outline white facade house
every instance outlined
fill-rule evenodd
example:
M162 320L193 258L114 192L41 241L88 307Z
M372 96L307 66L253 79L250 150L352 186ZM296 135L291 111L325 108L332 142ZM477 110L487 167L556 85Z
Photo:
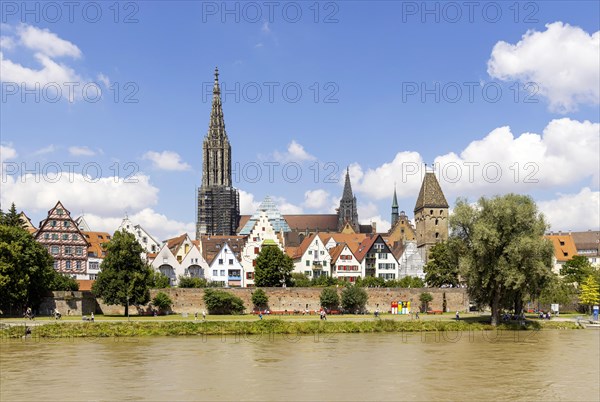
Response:
M398 263L394 255L387 244L379 234L362 243L356 254L361 263L364 276L370 276L382 278L386 280L398 279Z
M197 247L186 234L165 243L151 263L151 266L157 271L163 274L169 278L171 286L178 286L179 277L193 277L204 278L208 269L208 265Z
M127 216L122 221L120 225L117 230L119 231L124 230L128 232L133 234L138 242L144 249L146 253L157 253L161 248L162 244L159 242L138 224L134 224Z
M352 283L354 283L358 278L363 276L362 267L361 263L358 260L347 244L343 243L329 250L331 257L331 262L332 276L336 278L342 279Z
M331 276L331 256L324 243L318 235L314 235L305 239L301 245L301 256L295 261L294 268L294 272L303 273L309 278L317 278L322 275Z
M401 256L398 261L399 267L399 272L398 279L408 276L417 277L424 280L425 276L423 269L425 263L417 247L416 241L406 241L404 245L405 246Z
M206 272L206 277L209 281L218 283L224 286L231 286L238 287L242 285L243 267L230 247L229 244L225 243L213 260Z
M273 227L266 211L261 210L248 236L248 240L244 246L241 258L241 263L243 267L242 287L249 287L254 286L254 275L256 259L261 250L264 245L273 246L278 246L283 251L284 247Z

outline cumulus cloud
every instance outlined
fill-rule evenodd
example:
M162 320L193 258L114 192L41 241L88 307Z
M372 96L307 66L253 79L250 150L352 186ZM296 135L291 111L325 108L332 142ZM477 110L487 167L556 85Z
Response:
M304 201L303 203L304 207L315 210L319 212L326 213L334 213L335 209L339 203L339 198L333 197L328 191L321 189L314 190L309 190L304 193Z
M304 213L302 207L294 204L287 201L284 197L273 196L271 197L277 206L279 210L282 214L300 214Z
M563 113L575 110L579 104L599 104L600 94L600 31L590 34L578 27L560 22L546 24L546 31L541 32L530 30L525 33L519 42L514 45L503 41L497 42L492 51L488 64L488 75L501 80L514 80L537 83L539 94L548 98L550 110Z
M181 161L181 157L178 153L171 151L156 152L154 151L148 151L143 155L143 159L149 160L153 163L153 167L157 169L171 171L183 171L190 170L191 166L186 163Z
M15 159L18 155L16 151L12 146L8 145L0 145L0 162L12 159Z
M97 153L94 151L90 149L86 146L70 146L68 150L71 155L74 156L93 156Z
M22 50L17 54L33 58L38 65L34 67L28 67L19 60L15 60L12 54L10 59L0 50L0 70L2 71L1 82L12 83L19 87L23 84L27 90L35 90L53 100L64 99L72 102L83 98L82 87L94 80L84 78L71 66L62 61L56 61L61 58L78 59L82 58L82 51L73 43L60 37L49 30L39 28L26 24L20 24L16 28L7 24L3 24L4 31L12 33L12 36L3 36L0 40L0 49L9 52L15 49ZM106 85L109 79L100 73L97 78Z
M39 149L33 152L33 155L42 155L52 153L56 151L57 149L57 147L53 144L51 144L47 146Z
M289 144L286 152L275 151L273 154L273 157L276 161L284 163L289 162L297 162L299 163L307 161L316 160L316 158L305 150L303 146L294 140Z
M91 177L76 173L70 173L67 169L60 171L53 169L47 169L46 174L28 174L20 176L7 175L3 178L1 198L2 205L10 205L13 201L21 209L34 212L45 212L59 200L63 202L71 212L84 211L104 217L109 216L121 216L127 211L137 211L157 203L159 190L151 184L148 176L141 174L131 177L126 180L116 177Z
M541 212L543 212L552 230L556 231L560 230L564 231L575 230L573 231L597 230L600 226L600 192L591 190L589 187L584 187L579 193L573 194L561 194L555 199L538 202L538 206Z

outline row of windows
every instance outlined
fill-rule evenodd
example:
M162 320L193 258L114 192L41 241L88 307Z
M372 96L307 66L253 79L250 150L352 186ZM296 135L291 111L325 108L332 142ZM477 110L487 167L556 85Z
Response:
M75 262L69 261L65 261L65 269L69 270L70 269L74 268L75 269L82 269L82 261L73 261ZM58 261L54 261L54 263L53 265L55 270L57 270L59 269L59 265Z
M397 268L395 263L379 263L379 269L382 270L388 270Z
M44 239L49 240L49 239L56 240L62 239L63 240L70 240L68 239L75 240L79 240L80 238L78 234L74 234L62 233L64 234L60 235L57 233L44 233Z
M83 247L77 246L78 247L64 246L64 250L63 254L70 255L83 255ZM60 246L51 246L50 245L49 250L51 254L56 255L60 253Z
M53 227L60 227L60 221L53 220L50 222L50 226ZM70 222L71 221L64 221L63 227L67 228L71 227Z
M321 264L324 267L328 266L327 265L327 261L323 261L321 262L317 261L313 262L317 265ZM310 266L312 265L310 260L306 260L305 262L306 266Z
M342 266L337 266L337 270L340 271L359 271L361 267L352 265L354 266L340 265Z
M379 274L379 278L382 278L386 280L395 279L395 274L391 273L388 273L384 274Z
M223 265L224 264L223 259L218 259L218 263L219 265ZM233 265L233 261L234 261L233 259L229 259L228 262L229 265Z
M314 254L313 253L313 250L309 250L308 253L310 255ZM325 253L325 251L321 250L320 253L320 255L324 255ZM316 251L318 250L315 250L315 255L317 254Z
M340 254L339 259L344 260L350 260L352 259L352 255L341 255Z

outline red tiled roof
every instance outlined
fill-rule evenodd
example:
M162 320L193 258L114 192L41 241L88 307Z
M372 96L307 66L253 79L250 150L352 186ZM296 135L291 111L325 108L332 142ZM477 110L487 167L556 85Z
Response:
M83 231L81 232L88 243L88 255L92 254L93 256L98 257L103 257L104 250L102 246L110 241L111 237L110 233L104 232L88 232Z
M76 280L79 285L79 291L91 291L92 287L92 284L96 281L92 280Z
M569 260L574 256L577 255L577 250L574 242L572 236L568 235L547 235L546 238L552 241L554 247L554 251L555 257L558 261L565 262Z
M380 235L368 235L360 244L357 251L354 253L358 261L361 262L364 258L375 242L379 236Z

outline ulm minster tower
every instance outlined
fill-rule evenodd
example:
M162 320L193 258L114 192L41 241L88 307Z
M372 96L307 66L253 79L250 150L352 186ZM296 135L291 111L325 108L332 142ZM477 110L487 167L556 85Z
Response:
M196 236L199 240L201 235L235 235L240 219L239 198L238 190L232 186L231 167L231 146L226 132L220 92L218 68L215 68L212 106L208 132L203 141L203 159L202 184L198 191Z

